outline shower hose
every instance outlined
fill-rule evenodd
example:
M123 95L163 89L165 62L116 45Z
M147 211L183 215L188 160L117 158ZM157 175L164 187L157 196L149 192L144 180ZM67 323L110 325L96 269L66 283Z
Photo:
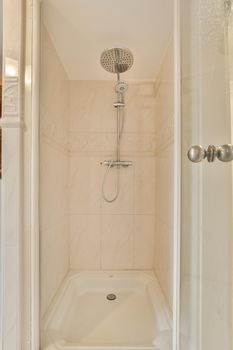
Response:
M111 203L115 201L118 198L119 194L119 179L120 173L119 175L120 170L120 166L117 166L116 171L117 171L116 178L117 176L116 183L116 190L115 194L112 198L108 198L105 193L105 187L108 176L111 168L115 168L114 164L114 160L113 160L111 161L110 161L105 172L102 184L102 195L103 197L106 202ZM122 113L120 113L120 125L121 123L119 138L119 142L120 140L123 132L124 126L124 113L121 108ZM122 116L122 121L121 119Z

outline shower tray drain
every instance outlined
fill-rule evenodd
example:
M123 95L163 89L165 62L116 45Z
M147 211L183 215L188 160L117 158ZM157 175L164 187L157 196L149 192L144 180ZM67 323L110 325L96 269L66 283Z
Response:
M106 298L108 299L106 300L112 301L116 299L117 298L115 294L108 294Z

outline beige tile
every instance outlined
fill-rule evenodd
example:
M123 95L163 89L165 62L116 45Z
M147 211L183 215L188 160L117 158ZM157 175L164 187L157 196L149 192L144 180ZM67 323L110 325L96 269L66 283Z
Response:
M174 131L173 126L174 122L173 101L173 60L172 43L169 45L161 69L157 86L156 101L155 109L156 115L156 147L155 170L156 179L155 184L155 242L155 247L154 268L165 296L172 309L173 287L173 200L173 183L174 161L174 150L173 137Z
M116 131L116 110L113 105L117 98L114 88L115 84L114 82L104 81L70 81L70 131L77 132L102 132L107 133ZM126 104L125 108L124 129L125 132L143 132L155 132L155 83L149 83L139 82L137 83L129 83L129 88L125 96L125 100Z
M83 132L115 132L116 128L116 111L113 104L116 100L116 95L114 89L115 82L111 81L70 81L70 131Z
M82 155L83 155L88 153L93 155L96 154L101 154L104 152L109 151L114 152L115 148L115 134L110 134L110 136L107 136L109 135L104 133L88 132L75 132L71 131L73 132L69 132L69 150L73 153L78 153ZM105 141L106 137L109 142Z
M173 279L173 231L171 222L159 220L156 223L155 248L155 270L166 298L170 306L172 306L172 301Z
M161 69L160 74L158 78L159 82L157 86L156 101L155 105L156 123L156 132L160 134L161 130L163 135L165 129L169 128L173 127L174 103L174 98L173 79L174 81L173 72L173 54L172 49L173 47L171 42L165 55L164 60Z
M68 154L67 150L68 130L68 110L69 92L68 79L64 68L57 55L56 51L48 34L42 25L42 48L41 52L40 101L40 244L41 258L40 262L41 280L41 314L43 315L50 303L63 279L68 271L69 265L68 196Z
M102 269L132 269L133 267L133 215L103 215L102 220Z
M101 239L100 230L101 219L99 215L71 215L70 218L70 267L73 269L93 269L95 270L100 269Z
M153 133L155 130L155 83L150 83L139 82L135 83L129 83L129 88L125 96L125 100L126 104L125 109L125 125L124 129L126 133L132 132L141 133Z
M134 269L153 269L154 257L154 252L155 230L155 219L153 215L135 215L135 232L134 255Z
M156 196L156 212L160 219L167 221L172 220L173 210L173 169L174 165L173 160L173 144L172 144L164 150L157 156L155 161L156 173L156 180L155 184Z
M119 184L119 194L117 199L111 203L107 203L101 196L101 210L102 214L120 214L124 215L129 214L133 214L134 206L134 196L133 192L134 190L133 186L134 176L134 167L132 166L130 167L117 169L115 168L111 168L108 173L105 183L104 188L104 192L107 198L111 199L115 196L117 187L117 181ZM102 173L101 177L103 182L106 172L107 167L102 166ZM121 160L124 160L123 156Z
M68 227L65 221L58 220L57 225L49 230L40 232L41 250L41 266L40 270L41 276L41 314L43 315L47 309L51 301L65 276L68 271L69 267L69 247L68 240L69 236Z
M172 293L173 283L173 231L173 165L172 158L173 146L172 144L160 153L156 158L156 208L155 212L156 216L155 255L155 262L154 264L156 273L165 296L171 308L173 295Z
M147 133L126 133L126 132L122 134L121 151L127 153L132 154L136 156L139 154L143 154L145 155L150 154L154 155L156 148L156 134L151 132Z
M101 188L101 184L102 180L101 171L100 158L95 157L77 156L71 156L70 159L69 184L70 206L70 214L100 214Z
M68 78L64 68L58 56L50 38L45 28L42 25L42 30L43 44L41 50L40 95L40 130L42 135L46 135L49 139L67 149L68 124L69 120L68 116L69 94L69 87Z
M135 197L135 214L154 214L155 210L155 172L154 157L138 157L134 159L135 167L134 195Z
M40 151L40 226L41 230L48 230L56 226L60 219L63 218L65 214L68 214L68 194L67 190L68 164L68 159L67 155L61 152L52 146L41 140Z
M110 154L115 157L116 149L116 132L108 133L84 132L75 132L71 131L73 132L69 132L69 150L73 153L81 153L86 154L88 153L100 155L101 154ZM132 154L137 155L138 153L149 154L154 154L156 150L156 137L159 137L154 133L129 133L123 132L121 142L120 148L122 154Z

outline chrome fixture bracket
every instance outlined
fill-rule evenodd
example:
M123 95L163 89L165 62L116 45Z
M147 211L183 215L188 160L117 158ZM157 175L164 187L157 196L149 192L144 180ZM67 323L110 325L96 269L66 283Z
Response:
M106 160L100 163L100 164L105 166L112 167L126 167L134 165L132 161L116 161L110 160Z
M116 108L121 107L125 107L125 104L122 102L117 102L112 105Z
M229 13L233 12L233 1L231 0L225 0L225 8L228 13Z

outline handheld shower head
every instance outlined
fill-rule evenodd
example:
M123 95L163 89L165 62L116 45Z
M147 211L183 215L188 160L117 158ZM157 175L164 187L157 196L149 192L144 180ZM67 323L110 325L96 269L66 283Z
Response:
M123 93L127 91L128 90L128 86L125 82L121 82L119 81L115 86L115 91L118 93Z
M113 73L117 73L117 74L125 72L131 68L133 64L133 56L130 50L126 48L112 48L110 49L106 49L102 54L100 60L102 67L107 71Z

